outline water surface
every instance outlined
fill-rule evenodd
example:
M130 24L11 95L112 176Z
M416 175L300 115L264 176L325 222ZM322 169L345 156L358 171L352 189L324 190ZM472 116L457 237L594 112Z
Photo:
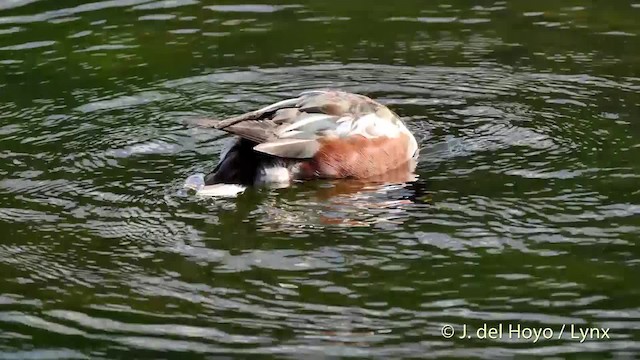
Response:
M630 358L640 353L640 164L640 22L640 3L624 1L399 1L378 4L357 0L254 3L183 0L121 0L93 1L13 0L0 3L0 293L0 359L131 358L199 358L219 355L268 358L333 357L383 358L420 357L488 358L514 356ZM331 87L366 94L388 105L405 119L423 148L415 182L372 186L343 182L310 182L283 189L255 189L235 199L199 199L179 191L188 175L211 170L228 138L219 131L188 128L181 121L189 116L231 116L310 89ZM537 342L525 339L444 339L441 326L481 328L484 324L550 328L557 333L563 325L609 328L610 339L579 341L566 336Z

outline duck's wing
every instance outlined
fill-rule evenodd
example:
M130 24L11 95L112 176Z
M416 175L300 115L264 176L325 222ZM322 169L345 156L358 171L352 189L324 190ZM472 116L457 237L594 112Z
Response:
M295 106L300 98L291 98L275 103L260 109L237 116L221 120L204 118L187 119L185 122L190 125L207 128L213 128L220 129L257 143L262 143L273 137L277 124L273 122L272 115L279 110Z
M291 158L312 158L320 147L319 139L327 137L345 137L360 135L370 138L381 136L393 136L404 127L398 117L386 107L365 96L338 91L310 91L301 93L298 97L284 100L245 114L222 120L199 119L189 122L195 125L220 129L257 143L255 150L278 157Z

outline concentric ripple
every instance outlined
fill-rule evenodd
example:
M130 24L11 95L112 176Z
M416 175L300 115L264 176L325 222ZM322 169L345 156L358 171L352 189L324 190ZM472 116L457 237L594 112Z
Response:
M639 65L635 40L640 33L638 4L607 2L500 1L480 5L457 1L375 3L360 1L243 4L239 2L123 0L83 2L42 0L19 0L0 5L0 230L0 359L77 359L217 357L489 358L521 356L631 358L640 352L640 293L636 279L640 265L638 247L640 227ZM219 131L184 127L183 119L202 115L223 117L245 112L304 90L334 87L375 97L401 115L418 139L422 151L414 178L389 175L377 182L315 181L280 189L250 189L236 199L203 199L181 189L188 176L211 171L229 137ZM440 330L445 325L476 330L485 324L551 328L556 335L564 325L609 328L610 338L580 342L567 336L535 342L525 339L444 339Z

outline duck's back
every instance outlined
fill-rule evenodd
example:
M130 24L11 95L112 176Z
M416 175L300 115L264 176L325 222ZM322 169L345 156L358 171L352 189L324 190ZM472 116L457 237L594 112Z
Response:
M213 172L206 177L207 185L226 183L249 185L268 182L286 182L296 179L323 178L366 178L384 173L403 165L417 154L418 148L416 140L395 113L366 96L338 91L308 91L295 98L287 99L239 116L223 120L202 119L192 122L200 126L217 128L239 136L222 155L220 163Z

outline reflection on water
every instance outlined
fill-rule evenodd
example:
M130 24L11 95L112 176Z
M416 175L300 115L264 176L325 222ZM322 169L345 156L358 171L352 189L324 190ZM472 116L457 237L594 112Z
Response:
M640 352L640 294L636 281L640 227L639 150L638 4L619 2L500 1L482 4L453 1L383 3L302 1L262 4L184 0L114 0L89 2L24 0L0 3L0 231L0 358L115 358L134 353L150 357L199 357L203 355L261 355L266 358L311 356L400 358L417 356L475 358L538 354L550 357L631 357ZM201 198L181 191L188 176L211 171L229 138L219 131L184 127L183 120L195 116L231 116L318 87L368 94L402 115L421 145L418 168L372 182L314 180L279 189L255 188L233 198ZM440 335L443 324L476 329L486 323L558 328L565 324L610 328L611 340L579 342L566 337L534 343L522 340L446 340Z

